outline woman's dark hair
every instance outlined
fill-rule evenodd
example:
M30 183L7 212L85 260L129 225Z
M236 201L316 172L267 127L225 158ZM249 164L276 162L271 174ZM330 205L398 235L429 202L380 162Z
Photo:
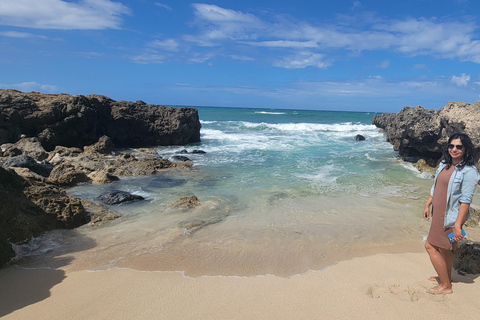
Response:
M443 158L444 158L443 162L446 163L448 169L452 164L452 158L448 151L448 144L450 144L452 140L456 139L460 139L462 144L465 148L465 152L462 161L458 164L456 166L461 169L466 165L470 166L474 164L474 147L472 142L470 138L467 134L458 132L454 133L449 137L447 146L445 147L444 152Z

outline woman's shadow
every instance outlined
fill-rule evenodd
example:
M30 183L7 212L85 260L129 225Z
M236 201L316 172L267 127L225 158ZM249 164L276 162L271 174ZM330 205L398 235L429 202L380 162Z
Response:
M61 267L69 265L75 258L69 257L62 256L67 252L63 251L58 253L63 257L51 257L47 267L29 267L29 263L13 263L0 270L0 318L13 312L29 305L34 304L50 297L50 289L56 285L61 283L66 277L65 271L61 270ZM95 246L95 240L83 238L82 241L82 248L79 250L86 250ZM78 251L78 246L76 250L69 251Z

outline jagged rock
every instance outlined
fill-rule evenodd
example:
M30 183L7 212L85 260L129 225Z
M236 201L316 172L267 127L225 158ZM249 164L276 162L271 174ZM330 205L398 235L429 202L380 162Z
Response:
M203 150L199 150L195 149L190 153L195 154L205 154L207 153Z
M156 150L155 149L147 148L139 148L135 150L137 153L144 154L149 154L154 155L158 154Z
M166 159L151 156L137 157L128 154L126 155L117 157L111 166L112 174L120 176L129 176L146 175L155 174L165 169L173 167L177 167L177 165Z
M480 155L480 102L476 102L472 104L461 102L449 102L437 111L433 109L425 109L421 106L413 107L405 107L398 113L384 113L373 117L372 123L386 132L387 139L405 160L415 162L421 159L426 159L428 164L432 163L437 164L442 154L442 151L450 135L456 132L464 132L469 135L476 149L477 157L476 161Z
M468 240L463 240L459 242L457 249L455 249L454 256L453 268L456 269L459 274L480 274L480 242L476 242Z
M98 142L92 145L84 147L84 153L87 154L97 154L95 153L107 155L112 153L113 152L115 148L113 143L109 136L102 136L98 141Z
M89 223L92 225L98 226L103 225L107 223L120 217L121 216L109 210L98 204L85 200L81 200L82 204L87 212L90 220Z
M86 223L86 213L79 200L67 195L64 191L53 186L43 184L39 183L35 180L25 179L16 174L13 170L6 170L0 167L0 234L4 235L9 243L7 245L2 237L0 240L0 247L7 248L0 250L0 262L8 261L10 258L8 246L10 242L13 243L22 243L29 240L33 237L38 236L45 231L60 228L74 228Z
M193 208L198 206L201 205L201 204L199 200L196 196L192 196L188 197L184 196L186 197L182 197L171 204L172 207L181 209L185 210Z
M94 171L88 175L88 178L92 180L92 184L105 184L112 183L112 182L120 180L119 177L116 176L112 174L107 171Z
M189 157L181 156L173 156L172 159L178 161L191 161L191 159L187 158Z
M87 174L83 170L78 168L71 163L67 162L62 162L54 167L47 181L48 182L55 185L66 186L73 186L78 184L78 183L91 181Z
M4 168L14 167L18 167L27 168L32 171L44 177L48 177L53 169L53 165L47 162L37 163L34 159L29 156L25 155L20 155L7 159L3 165Z
M48 160L50 161L50 159L57 155L61 157L74 157L79 155L83 152L82 149L74 147L68 148L69 147L60 146L56 146L54 150L50 152Z
M111 205L118 204L126 202L136 201L145 199L142 196L136 195L131 194L127 192L118 190L114 190L116 191L107 191L101 194L98 198L105 203Z
M17 156L22 154L22 150L18 149L14 144L10 143L6 143L6 144L1 145L1 149L2 157L12 157Z
M42 209L47 214L52 216L56 224L55 228L65 228L69 229L78 227L86 222L86 213L81 203L80 199L75 198L66 194L64 190L50 185L39 184L37 185L30 185L24 191L29 200L30 200Z
M465 222L465 226L470 227L474 227L479 228L480 226L480 210L474 209L470 207L470 218Z
M413 165L418 171L422 172L426 172L432 175L436 174L435 173L435 169L432 167L435 165L434 163L428 164L425 159L421 159L415 163L413 163Z
M196 109L183 107L177 108L146 104L142 102L115 101L105 96L94 95L84 96L80 95L72 96L64 94L42 94L37 92L25 93L9 89L0 91L0 144L17 142L21 134L25 134L30 137L37 137L47 151L53 150L56 146L77 147L82 148L97 142L100 137L106 135L112 138L113 144L117 147L136 147L176 145L182 145L200 141L200 123Z
M6 156L14 156L22 154L29 156L36 160L41 161L47 159L48 154L42 146L38 138L33 137L31 138L22 138L15 143L8 146L5 151Z
M365 139L366 138L362 135L358 134L355 136L355 140L358 141L364 141Z
M46 182L47 178L36 173L32 171L27 168L18 167L12 167L8 169L10 169L12 170L21 177L29 181Z

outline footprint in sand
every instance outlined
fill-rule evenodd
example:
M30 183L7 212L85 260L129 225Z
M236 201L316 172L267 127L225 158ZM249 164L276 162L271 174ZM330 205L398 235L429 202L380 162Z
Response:
M447 295L432 295L427 292L431 285L430 283L422 283L418 282L410 285L392 284L387 287L375 285L368 288L367 293L368 296L374 299L377 299L386 294L391 294L395 297L402 300L407 301L416 302L422 299L426 299L436 301L444 301L449 299Z

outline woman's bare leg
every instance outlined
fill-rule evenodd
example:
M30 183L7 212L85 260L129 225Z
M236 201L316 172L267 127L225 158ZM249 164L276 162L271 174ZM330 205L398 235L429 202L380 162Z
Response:
M433 292L430 293L439 293L448 294L453 292L451 286L451 269L453 262L453 255L449 250L441 249L437 247L432 245L428 241L425 243L425 247L430 258L432 264L439 277L440 284L432 288ZM450 255L446 252L449 251Z

